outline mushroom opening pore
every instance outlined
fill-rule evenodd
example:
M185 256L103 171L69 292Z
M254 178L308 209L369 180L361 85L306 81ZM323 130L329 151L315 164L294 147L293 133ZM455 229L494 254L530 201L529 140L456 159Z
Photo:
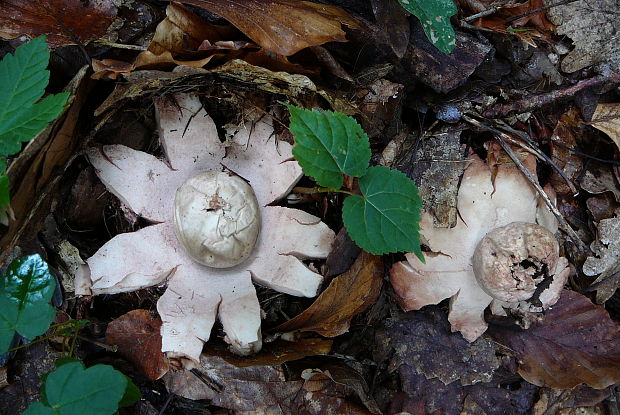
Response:
M249 257L258 239L261 223L258 202L251 186L241 178L231 173L214 171L204 171L188 179L177 189L174 204L174 230L180 244L192 259L201 264L215 268L228 268L239 264Z
M537 224L521 222L514 222L504 226L493 229L481 240L475 250L472 260L474 273L480 286L487 294L496 299L506 302L515 302L528 300L533 297L539 285L548 278L554 275L559 259L559 245L553 234L545 228Z

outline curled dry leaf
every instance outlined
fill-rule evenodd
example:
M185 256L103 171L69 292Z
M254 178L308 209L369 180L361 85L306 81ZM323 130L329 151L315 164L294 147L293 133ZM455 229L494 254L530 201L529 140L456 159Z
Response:
M592 287L596 289L596 302L601 304L607 301L620 287L620 279L618 272L620 269L620 217L615 217L601 220L597 225L597 240L592 243L591 248L595 255L587 258L583 265L582 269L585 275L592 276L600 276L593 282Z
M106 332L106 343L118 346L118 352L131 362L148 378L152 380L159 379L167 373L169 365L161 349L162 342L160 333L161 319L147 310L137 309L129 312L109 323Z
M319 218L299 210L269 205L285 196L302 175L300 167L292 158L290 145L284 142L276 143L271 122L262 120L243 128L226 144L220 142L215 125L196 96L179 94L172 97L158 99L155 103L160 138L168 163L148 154L120 145L113 145L88 151L88 156L102 182L131 211L155 224L134 232L117 235L87 260L94 294L126 292L168 282L168 289L159 300L157 308L162 319L162 347L169 357L180 357L175 363L197 363L204 342L208 340L215 318L219 317L231 348L240 355L254 352L261 348L260 323L260 309L252 281L287 294L312 297L317 293L323 277L305 266L300 260L326 258L335 234ZM191 177L208 170L233 172L248 181L258 201L261 227L256 245L248 258L238 265L219 269L207 267L193 260L178 240L174 230L175 192ZM232 199L223 200L218 197L193 200L193 209L229 209ZM222 239L231 242L244 225L232 223L231 227L216 227Z
M590 124L592 126L607 134L613 141L620 150L620 103L605 103L597 105Z
M39 1L3 0L0 18L0 37L12 39L24 35L31 37L37 37L41 35L47 35L47 40L50 47L77 44L85 44L104 35L110 25L116 17L117 10L112 0L98 0L86 2L78 0L45 0Z
M464 173L459 190L457 201L459 216L455 227L447 229L433 227L433 219L429 213L423 213L421 224L421 234L430 250L425 256L426 263L422 263L413 253L406 254L407 261L396 263L391 270L391 281L401 307L406 310L416 310L426 305L435 304L450 297L449 320L454 331L460 331L467 340L474 341L488 328L483 316L484 309L494 300L488 289L483 289L479 283L473 267L472 261L476 248L485 235L492 230L516 222L532 223L548 209L543 206L538 213L538 197L533 187L510 160L506 160L498 146L494 144L489 149L489 167L475 155L470 155L470 163ZM540 294L540 298L548 296L547 306L553 303L568 277L567 261L563 258L557 262L557 267L546 272L543 267L529 266L515 282L534 277L542 272L546 274L544 280L551 278L552 283ZM532 173L536 170L535 158L529 154L522 154L524 164ZM527 304L513 303L506 308L530 308ZM494 311L501 312L502 305L496 300ZM515 245L509 248L515 252L522 250ZM530 253L522 252L524 260Z
M620 381L620 329L603 308L594 304L586 297L573 291L564 290L559 300L553 307L546 311L541 319L532 323L527 331L517 327L508 327L493 325L490 334L500 342L513 350L519 361L519 374L529 382L539 386L564 389L572 388L582 383L597 389L605 388Z
M360 23L343 10L335 6L313 3L308 1L284 0L185 0L181 2L208 10L226 19L259 45L268 50L285 56L289 56L307 47L320 45L331 41L342 42L346 41L345 34L341 27L342 24L358 27Z
M292 319L276 327L276 331L312 331L328 337L334 337L344 333L348 330L352 318L365 310L376 301L380 293L383 279L383 264L381 257L362 252L349 270L345 273L335 278L325 290L308 309Z

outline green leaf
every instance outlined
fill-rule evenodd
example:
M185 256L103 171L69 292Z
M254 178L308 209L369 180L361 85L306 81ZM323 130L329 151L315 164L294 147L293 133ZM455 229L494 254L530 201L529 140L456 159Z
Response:
M128 377L126 377L127 381L127 385L123 397L119 403L119 407L123 407L130 406L137 402L141 397L141 393L139 389L132 380Z
M17 153L21 148L21 142L30 140L61 113L68 97L67 93L51 95L39 102L49 81L49 73L46 69L49 61L49 53L45 41L45 37L41 36L17 48L14 54L7 54L0 63L0 158Z
M458 10L456 6L452 0L398 0L402 7L416 16L419 20L423 28L428 39L441 51L448 54L454 50L456 43L456 37L455 32L450 22L450 17L456 14Z
M105 415L112 414L117 410L119 402L124 395L127 385L127 379L122 373L107 365L96 365L86 369L81 362L71 362L62 365L48 375L43 386L48 404L55 412L40 412L44 414L55 413L66 415Z
M301 166L305 175L313 177L320 186L336 189L341 189L343 182L343 174L355 177L362 177L367 170L371 155L368 137L359 124L353 118L340 113L328 111L308 110L289 105L287 105L291 115L290 120L290 130L293 134L295 139L295 145L292 151L295 158Z
M382 166L370 167L367 174L359 180L361 196L350 196L345 199L343 209L343 220L348 233L358 246L370 253L376 255L402 251L407 252L414 252L419 257L423 258L420 250L419 231L420 211L422 204L417 188L413 182L402 173Z
M55 309L48 304L54 292L56 285L56 280L50 273L47 265L38 254L15 259L9 266L5 275L0 278L0 354L8 349L15 332L27 338L31 339L44 333L48 328L55 315Z

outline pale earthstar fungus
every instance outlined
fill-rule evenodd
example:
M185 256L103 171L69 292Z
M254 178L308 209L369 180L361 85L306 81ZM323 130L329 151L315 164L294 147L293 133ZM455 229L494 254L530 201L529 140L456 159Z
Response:
M484 318L484 311L489 305L494 314L506 315L506 309L518 312L541 310L555 304L570 273L567 259L559 256L559 246L553 233L557 230L557 223L532 186L514 164L503 152L497 143L492 143L488 150L487 165L477 155L471 155L460 185L457 198L458 218L454 228L436 228L430 214L425 212L422 216L420 234L431 252L425 252L425 264L412 253L406 254L407 260L394 264L390 272L390 279L400 306L406 311L413 310L450 298L448 318L453 331L459 331L467 341L474 341L487 330L487 324ZM535 176L537 159L529 153L520 152L524 164Z
M161 160L149 154L121 145L111 145L88 151L88 157L102 182L130 211L153 223L139 230L115 236L86 261L91 294L120 293L168 283L167 289L156 305L162 320L162 350L178 365L190 366L198 362L203 345L209 338L216 316L220 320L232 351L242 355L258 351L262 344L260 329L260 308L252 281L287 294L310 297L316 296L322 280L321 275L307 268L301 260L327 258L335 234L318 218L300 210L270 205L286 196L302 175L301 167L292 159L291 144L277 141L270 119L264 117L251 125L244 125L226 144L220 141L214 124L195 95L179 94L171 97L156 99L155 104L160 140L167 160Z

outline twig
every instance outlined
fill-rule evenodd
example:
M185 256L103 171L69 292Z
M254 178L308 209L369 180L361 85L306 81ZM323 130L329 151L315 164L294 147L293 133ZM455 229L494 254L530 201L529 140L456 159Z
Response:
M499 134L496 138L503 149L535 188L545 202L547 206L557 219L561 228L572 240L576 244L585 252L589 252L590 250L588 246L583 242L557 209L554 204L549 198L544 190L530 171L525 166L513 150Z
M468 23L479 18L482 18L492 14L498 11L504 7L500 6L497 6L499 7L494 7L475 14L462 19L462 22L466 22Z
M132 45L121 44L104 39L100 39L95 42L106 46L107 46L120 49L124 49L135 50L144 51L148 50L146 46Z
M599 75L579 82L569 87L541 94L528 96L504 104L500 104L486 110L482 115L487 118L498 118L506 116L514 112L523 113L545 106L561 99L571 97L581 90L588 87L597 86L606 82L610 82L613 84L620 83L620 74L614 73L610 74Z
M526 12L507 18L506 21L508 23L519 19L523 17L543 11L547 10L551 8L572 3L581 0L565 0L559 2L555 4L552 4L537 8L529 10Z
M484 124L477 120L466 115L462 115L462 119L477 127L501 136L503 138L511 143L519 146L529 152L533 154L541 160L549 164L563 179L572 192L574 197L578 196L579 191L570 179L566 175L565 173L552 159L539 149L527 134L512 130L511 132L516 134L529 145L526 146L523 142L516 140L506 133L496 128Z

